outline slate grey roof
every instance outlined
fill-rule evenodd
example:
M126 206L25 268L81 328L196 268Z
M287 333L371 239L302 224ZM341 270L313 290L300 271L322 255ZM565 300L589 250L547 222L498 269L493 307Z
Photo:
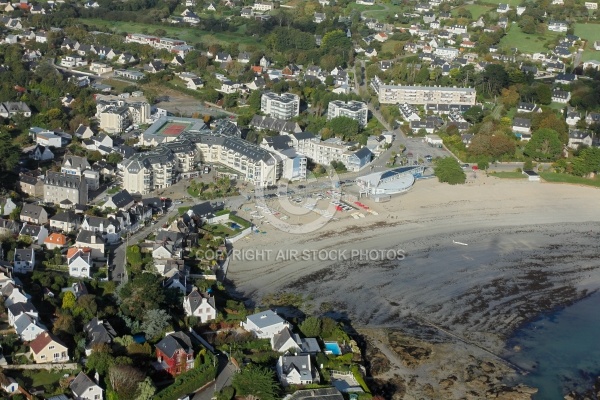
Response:
M122 208L129 204L133 203L133 198L129 193L128 191L124 189L112 196L111 200L118 208Z
M86 170L91 168L89 163L87 159L82 157L71 155L65 155L63 163L63 166L69 167L70 168L79 169L82 171ZM85 129L87 127L84 127L84 131Z
M157 349L163 352L167 357L172 358L177 350L184 350L188 354L192 354L193 352L191 340L189 336L184 332L176 332L170 334L164 338L156 344Z
M276 150L286 150L291 148L289 141L289 137L286 135L279 135L281 136L277 136L265 137L264 139L267 144L271 147Z
M298 356L282 356L282 369L284 374L288 375L292 370L297 370L300 375L300 379L304 381L311 380L313 379L313 376L311 368L310 357L309 355L302 355Z
M21 235L26 235L34 237L36 237L40 234L41 226L35 225L33 225L26 223L22 228L20 232Z
M57 186L67 188L79 188L85 178L79 176L50 171L48 171L46 177L44 181L45 185Z
M215 300L213 296L207 295L209 294L199 292L196 288L187 296L188 303L189 302L192 313L199 307L202 303L203 298L206 298L209 305L210 305L214 308L216 308L215 304Z
M284 132L291 133L296 130L296 122L292 121L283 120L271 117L255 115L250 122L250 126L260 129L270 130L278 132Z
M72 211L64 211L66 212L61 212L57 214L50 218L51 221L65 222L70 223L79 223L81 220L81 216Z
M107 343L111 343L114 337L118 336L108 321L103 321L95 317L89 323L85 325L84 330L89 340L88 347L90 347L96 344Z
M92 244L92 237L95 236L96 238L96 243L104 243L104 241L100 233L95 232L87 230L81 230L77 236L76 241L81 243Z
M32 259L33 249L29 248L25 249L16 249L14 255L14 260L17 261L21 261L32 262Z
M247 316L247 320L250 321L260 329L287 322L272 310L267 310L262 312Z
M29 301L25 303L17 303L13 304L8 307L9 312L14 316L17 316L23 313L33 313L37 312L35 306Z
M531 120L526 118L515 118L513 119L513 123L512 125L514 126L526 128L530 128L531 126Z
M80 372L77 376L71 383L69 386L72 391L77 397L81 397L89 389L95 386L97 386L87 375L82 372Z
M315 138L315 135L309 132L305 132L307 131L303 132L295 133L291 134L296 140L300 140L311 139Z
M23 204L20 215L34 219L39 219L40 216L44 210L41 206L30 204Z
M275 351L280 351L285 344L291 339L296 343L293 336L292 337L292 332L287 328L273 336L273 346L272 346Z
M15 320L15 327L16 333L20 335L28 327L32 324L37 325L36 321L29 315L27 314L22 314L17 318ZM45 328L39 327L43 329Z

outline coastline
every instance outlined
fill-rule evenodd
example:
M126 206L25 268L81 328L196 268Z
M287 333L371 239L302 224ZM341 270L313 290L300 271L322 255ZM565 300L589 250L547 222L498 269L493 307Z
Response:
M407 255L403 260L317 260L273 259L232 261L228 275L237 290L258 303L267 294L286 292L296 293L311 299L304 304L304 312L319 312L326 304L350 320L357 330L384 333L405 329L405 321L413 316L441 327L496 354L500 354L512 332L524 323L549 310L579 300L585 293L600 289L600 268L594 265L597 241L600 236L594 222L600 220L596 189L480 177L474 183L462 186L448 186L432 180L418 181L411 191L385 204L360 200L379 213L360 220L343 217L326 225L323 229L304 235L293 235L268 226L260 228L268 233L253 235L234 244L236 248L246 250L268 248L274 252L290 250L339 250L400 249ZM466 343L458 354L442 343L433 343L436 355L446 354L446 358L432 359L424 364L438 365L448 359L464 360L454 366L461 370L471 355L478 360L471 369L492 363L496 374L481 384L479 390L502 385L502 376L511 375L510 368ZM457 383L448 386L456 396L473 386L473 376L457 370L445 376L434 368L427 374L423 373L408 392L416 395L443 394L449 376L457 376ZM410 375L405 366L395 366L397 376ZM457 341L446 337L443 342L455 345ZM413 332L412 339L419 340L420 332ZM296 218L299 223L311 215ZM421 371L431 367L416 367Z

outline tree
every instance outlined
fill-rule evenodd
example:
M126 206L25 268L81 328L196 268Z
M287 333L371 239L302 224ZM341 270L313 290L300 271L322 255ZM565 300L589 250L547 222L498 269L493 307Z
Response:
M254 90L250 95L247 100L247 104L254 114L257 113L261 110L261 99L262 93L258 90Z
M474 124L481 122L483 118L483 109L479 106L474 106L468 109L464 114L464 117L469 123Z
M118 395L120 399L135 399L139 384L145 379L145 374L135 367L128 365L114 365L109 368L108 376L111 387Z
M236 395L243 396L253 395L257 397L261 400L274 400L278 398L278 392L279 388L274 375L273 371L265 368L253 365L249 365L241 370L241 372L235 375L233 379L232 385L236 391Z
M301 332L307 337L319 337L321 334L321 321L318 317L311 316L306 318L299 327Z
M87 158L92 164L102 159L102 154L97 150L93 150L95 151L92 151L87 154Z
M13 169L17 164L19 160L19 156L21 152L19 147L13 143L11 136L5 132L0 132L0 172L5 171L9 171Z
M107 156L106 161L109 164L116 165L122 161L123 159L122 155L118 153L112 153Z
M459 184L464 184L466 180L466 176L463 170L459 164L457 160L452 157L444 157L436 160L434 170L435 174L440 182L444 182L448 183L452 185Z
M19 221L20 219L20 215L22 208L21 206L18 206L10 213L9 218L10 220L15 221Z
M535 86L535 92L537 100L540 103L546 105L550 104L552 101L552 92L550 86L546 84L540 83Z
M143 381L138 384L137 393L135 400L151 400L154 396L156 392L156 388L153 383L151 377L146 377Z
M64 295L62 301L62 309L67 310L68 310L72 309L75 305L77 300L73 292L69 291L66 291Z
M143 317L148 310L157 309L161 308L165 300L165 294L161 285L161 278L149 273L141 273L130 280L118 290L118 298L121 309L126 316L131 316L139 320L143 319Z
M147 311L142 324L142 329L147 336L147 337L152 338L156 337L162 334L164 330L168 327L171 317L165 310L161 309L154 309Z
M88 372L94 370L100 375L105 376L108 372L110 367L114 364L115 360L112 354L112 350L108 344L100 344L94 346L90 355L87 359L86 366Z
M326 127L332 131L334 135L339 136L345 139L351 137L355 135L360 131L360 127L359 123L355 120L351 118L343 116L339 116L341 117L336 117L327 122Z
M560 140L558 132L552 129L546 128L542 128L534 132L530 140L526 145L524 149L524 154L527 156L537 160L548 161L552 161L558 159L562 152L563 145Z
M482 74L483 82L483 91L492 96L499 94L501 89L508 87L509 83L509 76L505 69L503 65L499 64L488 64Z

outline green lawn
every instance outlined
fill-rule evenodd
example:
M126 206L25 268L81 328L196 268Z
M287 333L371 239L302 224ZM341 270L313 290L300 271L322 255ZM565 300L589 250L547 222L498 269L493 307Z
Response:
M116 33L126 32L129 33L142 33L146 32L150 35L158 29L166 31L166 36L176 39L185 40L188 44L199 43L208 43L213 41L217 41L221 44L227 44L235 42L246 45L252 44L262 48L263 45L259 38L245 35L246 25L241 26L236 33L228 32L211 33L192 27L185 27L162 25L157 25L140 23L117 21L110 21L99 19L80 19L79 21L88 25L107 28Z
M345 8L348 10L356 10L361 12L364 11L377 11L384 10L384 6L377 4L371 6L360 4L355 3L357 2L352 2Z
M490 176L493 176L498 178L515 179L523 179L528 177L521 172L515 172L517 171L511 172L500 171L498 172L490 172Z
M477 20L480 16L493 10L495 10L495 8L491 6L482 5L478 4L470 4L463 7L471 13L473 20ZM452 15L456 17L456 15L458 8L454 8L456 9L452 10Z
M523 0L484 0L483 3L494 4L492 5L497 5L501 3L507 4L511 6L511 8L515 8L522 3L523 3Z
M28 384L29 387L42 387L48 385L57 386L59 381L63 375L71 371L58 371L36 370L16 370L10 372L15 374L15 378L19 378Z
M595 178L591 179L565 174L549 172L543 172L539 174L545 181L555 183L566 183L582 185L600 187L600 178Z
M594 50L593 45L595 41L600 40L600 25L591 23L575 23L574 26L574 34L587 41L582 57L582 61L596 60L600 60L600 51Z
M395 14L401 15L404 12L408 12L408 9L403 8L401 5L397 5L387 4L387 10L381 9L377 9L367 6L369 11L366 11L364 15L367 17L375 18L382 22L389 16L395 16ZM382 7L376 5L375 7Z
M547 51L545 44L554 42L554 39L560 34L553 32L547 32L543 35L533 34L532 35L523 33L517 24L512 24L506 35L502 39L500 42L500 46L507 48L512 48L516 47L520 52L529 53L543 52Z

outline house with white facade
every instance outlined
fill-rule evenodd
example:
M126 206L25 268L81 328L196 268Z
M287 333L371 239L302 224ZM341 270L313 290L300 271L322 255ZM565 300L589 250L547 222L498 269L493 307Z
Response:
M204 293L202 293L195 287L190 294L184 297L183 306L186 316L193 316L200 319L201 323L216 319L217 313L214 296Z
M74 380L70 383L69 387L73 393L75 400L103 400L103 389L91 379L84 373L80 372Z
M310 355L288 356L279 356L276 366L277 375L280 381L283 386L296 385L306 385L319 382L319 374L316 368L313 364Z
M241 327L246 330L253 333L257 338L266 339L271 339L276 334L287 328L291 328L290 324L273 311L271 310L267 310L262 312L247 316L246 321L241 322Z
M92 251L90 248L70 248L67 253L67 261L69 272L69 276L77 278L90 278L90 272L93 264L91 259Z

